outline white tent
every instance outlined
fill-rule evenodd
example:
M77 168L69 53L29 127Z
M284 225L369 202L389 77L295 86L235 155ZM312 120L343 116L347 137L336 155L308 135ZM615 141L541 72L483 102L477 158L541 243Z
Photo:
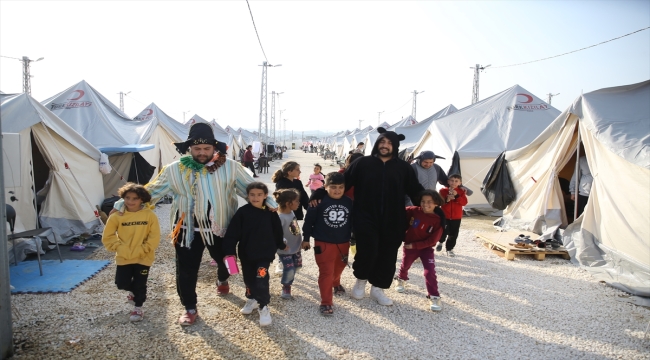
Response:
M15 148L8 149L9 144L5 141L3 147L5 186L5 196L8 202L17 212L15 231L31 230L39 227L35 205L40 207L38 218L42 227L51 227L60 238L66 238L93 231L101 224L95 212L95 206L102 203L104 196L102 181L102 175L99 171L100 151L93 146L58 117L26 93L12 96L3 96L0 109L3 137L8 138L10 134L19 134ZM17 164L15 168L9 158L17 157Z
M174 143L187 140L188 128L179 122L169 116L154 103L152 103L143 110L132 120L137 121L152 122L151 129L147 134L148 138L142 139L142 141L148 144L153 144L156 148L141 152L142 157L150 164L156 167L155 175L162 169L162 167L179 159L180 155L176 150Z
M417 154L424 150L430 150L446 159L435 160L445 171L449 170L455 151L460 155L460 165L464 185L477 192L480 188L490 166L496 157L504 151L517 149L529 144L559 115L559 111L535 96L518 84L508 89L470 106L431 122L423 137L414 148L413 153ZM467 208L472 208L478 211L494 211L483 195L469 197Z
M560 189L558 177L570 178L575 168L579 134L593 178L591 193L583 214L564 230L563 241L570 253L573 261L583 266L597 278L613 286L637 295L650 296L650 127L650 80L639 84L603 89L582 95L530 144L520 149L506 152L507 167L518 197L504 211L501 227L520 228L536 232L549 239L557 229L567 226L563 195Z
M144 184L156 173L143 157L138 153L155 147L144 143L142 139L149 138L155 127L153 121L135 121L131 119L124 113L85 81L82 81L41 103L49 109L99 150L110 155L109 160L114 171L103 177L105 196L109 197L116 194L116 190L127 181L132 181Z
M431 122L435 119L429 118L423 121L409 126L399 127L392 130L398 134L403 134L406 138L400 142L400 152L399 156L403 159L406 159L412 153L414 148L419 142L422 137L427 131Z
M446 116L458 111L458 109L452 104L451 104L437 112L428 118L427 119L427 120L433 118L435 121L435 119L439 119Z

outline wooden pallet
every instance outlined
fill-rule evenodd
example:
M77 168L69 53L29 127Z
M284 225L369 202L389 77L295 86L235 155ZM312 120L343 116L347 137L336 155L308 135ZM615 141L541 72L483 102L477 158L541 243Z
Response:
M532 255L536 260L541 261L545 259L546 255L559 255L566 259L570 259L570 256L564 247L550 250L537 248L529 249L523 249L510 245L519 234L530 235L531 240L539 237L539 235L530 232L522 231L509 231L507 232L485 233L479 233L475 235L481 239L486 247L499 256L507 259L508 260L514 260L515 255Z

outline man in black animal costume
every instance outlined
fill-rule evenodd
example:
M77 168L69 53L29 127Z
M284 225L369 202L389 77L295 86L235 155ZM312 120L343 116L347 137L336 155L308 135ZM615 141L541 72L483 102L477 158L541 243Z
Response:
M404 203L405 195L409 196L415 205L419 203L418 195L423 189L413 168L406 162L398 158L399 142L405 139L404 135L379 127L377 130L380 134L375 143L370 155L355 160L344 172L346 191L354 187L353 227L356 240L357 251L353 266L356 283L351 294L354 299L364 298L367 281L371 283L370 297L382 305L392 305L392 301L383 292L390 287L395 273L397 254L405 235L408 225Z

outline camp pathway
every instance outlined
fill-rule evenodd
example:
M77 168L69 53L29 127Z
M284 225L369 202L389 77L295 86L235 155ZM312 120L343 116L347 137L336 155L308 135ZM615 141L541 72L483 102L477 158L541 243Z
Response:
M259 328L257 312L247 316L238 313L245 301L241 275L230 278L231 293L224 297L216 296L216 271L205 251L197 285L199 319L192 327L181 327L176 323L183 310L176 293L174 251L168 237L170 204L157 207L164 237L150 271L144 321L135 324L128 321L129 307L123 292L115 289L113 255L101 248L91 258L97 260L110 259L112 264L69 294L13 295L12 302L17 311L13 326L18 352L16 359L48 358L99 359L145 358L154 359L440 359L647 359L649 342L643 335L650 318L650 310L625 302L627 294L596 281L586 272L559 257L549 256L544 262L524 257L506 261L485 249L474 233L488 231L489 219L463 221L454 259L436 253L436 267L443 308L439 313L429 312L421 263L415 263L410 272L410 280L404 293L386 290L396 305L382 307L368 297L358 301L346 296L334 298L334 317L319 316L318 270L312 250L303 253L303 270L297 274L292 290L293 300L280 299L281 286L278 277L271 278L271 310L274 324L266 328ZM311 172L313 163L320 161L326 173L338 169L314 155L296 151L288 151L284 160L272 162L270 172L259 179L271 186L270 175L284 161L293 160L302 164L303 180ZM350 292L355 280L350 269L344 269L341 283Z

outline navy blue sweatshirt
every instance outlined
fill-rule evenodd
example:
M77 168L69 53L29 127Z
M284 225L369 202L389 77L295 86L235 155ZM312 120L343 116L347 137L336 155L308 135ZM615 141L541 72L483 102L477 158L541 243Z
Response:
M353 202L349 197L344 196L340 199L333 199L327 195L322 200L317 206L308 208L303 225L303 242L309 242L310 237L323 242L339 244L349 242L351 237L352 227L352 208Z
M286 245L283 240L283 231L280 218L277 213L268 211L267 209L259 209L250 204L246 204L237 210L228 227L223 242L223 248L226 255L236 255L236 246L238 242L238 254L241 259L252 261L262 260L273 261L277 250L284 249Z

